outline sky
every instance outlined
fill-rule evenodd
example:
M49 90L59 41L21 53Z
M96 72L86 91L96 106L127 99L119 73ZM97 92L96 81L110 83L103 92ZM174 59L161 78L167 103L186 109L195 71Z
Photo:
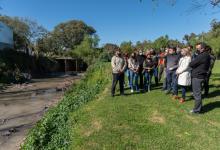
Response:
M36 21L50 31L58 24L70 20L82 20L87 24L95 28L100 38L100 44L111 43L119 44L124 41L130 41L134 42L146 40L154 40L163 35L167 35L171 38L181 40L184 35L193 32L197 34L203 32L207 32L210 28L210 23L214 18L220 21L220 8L214 9L210 7L206 7L201 9L192 9L193 5L190 0L178 0L175 6L170 5L169 0L161 0L157 3L152 3L151 0L142 0L143 2L136 0L0 0L0 4L1 8L0 13L4 15L13 16L26 17Z

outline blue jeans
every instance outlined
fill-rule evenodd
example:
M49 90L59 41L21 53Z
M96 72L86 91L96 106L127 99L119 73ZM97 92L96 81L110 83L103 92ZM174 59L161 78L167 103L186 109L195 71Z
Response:
M151 78L152 76L150 72L145 71L144 74L144 90L150 91L151 85Z
M139 91L138 80L138 73L135 72L131 70L129 70L129 76L130 74L129 79L129 84L131 89L133 90L136 89L134 90ZM135 85L134 83L135 81Z
M155 79L155 84L158 85L159 79L158 68L154 68L153 71L153 75Z
M179 94L178 93L178 87L177 82L178 80L177 79L176 70L170 71L171 70L166 70L166 74L167 84L167 90L171 92L175 95Z
M187 88L186 86L181 86L182 92L182 97L184 100L186 96L186 92Z
M128 85L130 85L129 82L130 84L130 71L131 70L127 69L125 71L125 76L127 77L128 81ZM127 85L126 82L126 80L124 80L124 85Z

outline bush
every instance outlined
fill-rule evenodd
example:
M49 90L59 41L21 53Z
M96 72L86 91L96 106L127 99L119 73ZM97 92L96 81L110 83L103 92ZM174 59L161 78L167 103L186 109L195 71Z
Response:
M101 53L99 57L99 60L103 62L110 62L113 55L106 51L105 51Z
M69 114L77 109L82 105L94 99L103 89L108 82L109 79L108 76L110 74L109 70L108 63L97 63L94 65L89 67L84 79L81 80L79 84L71 88L65 95L62 101L58 105L57 107L51 108L37 124L29 133L21 149L25 150L54 149L67 149L71 141L70 134L69 136L70 131L70 127Z

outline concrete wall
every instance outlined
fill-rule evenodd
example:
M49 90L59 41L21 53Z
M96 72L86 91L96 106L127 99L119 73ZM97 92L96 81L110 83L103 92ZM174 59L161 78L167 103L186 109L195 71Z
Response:
M4 49L5 48L13 48L14 43L13 40L13 33L12 29L8 27L8 26L1 22L0 23L0 50Z

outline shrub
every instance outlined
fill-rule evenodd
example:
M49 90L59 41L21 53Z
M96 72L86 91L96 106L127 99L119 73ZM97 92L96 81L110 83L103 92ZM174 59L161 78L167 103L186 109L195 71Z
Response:
M77 109L81 106L89 101L93 100L103 89L108 82L109 78L108 77L109 73L110 75L109 70L108 63L97 63L89 67L84 79L81 80L79 84L71 88L65 95L62 101L58 105L57 107L51 108L30 132L21 148L21 149L25 150L54 149L68 149L69 143L70 145L71 139L69 134L70 130L69 114Z

